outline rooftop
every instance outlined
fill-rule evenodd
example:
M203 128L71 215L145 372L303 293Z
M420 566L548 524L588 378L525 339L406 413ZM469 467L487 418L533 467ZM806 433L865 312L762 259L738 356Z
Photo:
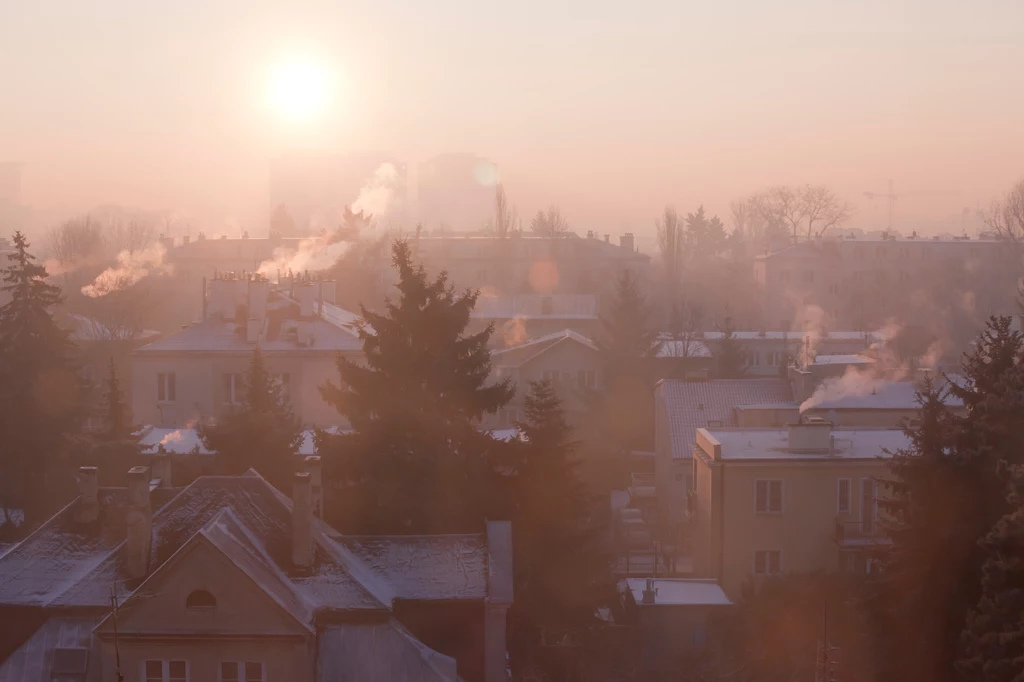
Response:
M892 451L910 446L909 438L899 429L833 429L831 433L834 439L834 449L830 452L794 452L789 449L789 435L787 430L715 429L703 430L721 445L721 459L726 460L829 460L874 459L886 456L885 450Z
M728 606L732 604L719 585L713 580L691 579L674 579L654 578L652 582L655 593L653 606ZM622 581L630 591L637 606L650 606L643 603L643 592L647 587L647 578L628 578Z
M874 359L858 354L820 354L815 356L813 365L838 365L861 364L871 364L876 363Z
M480 319L597 319L597 307L595 295L587 294L557 294L551 295L529 294L521 294L510 296L479 296L471 316Z
M830 398L826 398L815 404L813 410L861 410L882 409L895 410L900 409L909 410L921 407L917 401L917 385L911 381L893 382L880 381L877 386L871 388L869 392L861 394L839 394ZM948 393L943 402L950 407L963 407L963 401ZM836 386L839 380L828 380L822 384L827 392L829 386Z
M513 346L491 351L492 362L495 366L518 367L541 354L559 343L565 342L581 344L588 349L596 352L599 348L592 340L585 336L569 329L560 331L534 338Z
M739 379L700 381L662 380L658 390L662 398L667 420L672 458L691 458L691 446L695 443L697 429L716 422L724 426L735 425L734 407L747 405L790 407L796 409L789 384L779 379Z

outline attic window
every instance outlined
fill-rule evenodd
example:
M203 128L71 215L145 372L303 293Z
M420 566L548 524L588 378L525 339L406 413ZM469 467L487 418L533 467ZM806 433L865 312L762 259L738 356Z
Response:
M84 680L87 672L89 654L89 650L85 648L54 648L53 653L51 671L51 680Z
M191 610L209 610L216 607L216 599L209 591L203 590L197 590L190 593L186 600L186 607Z

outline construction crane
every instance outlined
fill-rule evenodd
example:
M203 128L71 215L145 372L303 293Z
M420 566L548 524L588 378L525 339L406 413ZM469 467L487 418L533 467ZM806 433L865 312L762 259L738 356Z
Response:
M896 194L893 187L893 182L890 178L888 182L888 193L864 192L864 196L871 199L886 199L888 203L887 220L887 229L892 229L892 221L895 203L897 199L914 196L955 196L959 192L951 191L919 191Z

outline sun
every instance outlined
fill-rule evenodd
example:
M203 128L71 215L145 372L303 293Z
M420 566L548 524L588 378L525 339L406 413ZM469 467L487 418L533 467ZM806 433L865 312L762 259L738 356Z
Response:
M280 62L275 66L270 75L268 94L270 104L280 116L291 121L308 121L323 113L331 94L331 85L328 71L323 64L313 59L302 57L293 57Z

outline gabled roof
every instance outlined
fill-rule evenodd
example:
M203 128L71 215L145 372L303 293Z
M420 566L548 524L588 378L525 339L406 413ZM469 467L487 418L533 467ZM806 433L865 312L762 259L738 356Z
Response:
M485 599L493 584L489 579L489 535L344 537L319 520L314 523L314 570L304 573L294 571L291 559L292 518L291 501L256 473L236 477L204 476L180 491L153 490L153 539L150 575L195 536L201 535L295 612L318 611L389 610L393 599ZM101 490L100 522L84 527L74 521L74 502L0 559L0 603L69 608L105 607L109 602L111 585L116 585L120 598L128 598L143 582L131 578L126 569L126 490Z
M731 379L727 380L697 381L662 380L658 390L661 397L659 408L665 411L672 458L690 458L692 454L691 448L695 441L697 429L708 426L711 421L720 422L721 426L735 426L734 408L745 405L774 406L797 408L788 384L780 379Z
M251 353L255 345L246 341L245 324L222 320L219 316L211 316L179 331L137 349L134 353L141 354L170 352L235 353ZM296 340L284 333L282 327L268 318L259 342L261 350L265 353L293 352L298 353L316 353L361 350L362 344L354 333L325 319L318 318L308 321L310 334L314 340L311 345L299 345Z
M577 343L592 351L598 351L597 345L591 340L585 336L569 329L534 338L517 345L497 350L491 352L492 363L497 366L508 367L518 367L533 359L558 344L564 342Z

